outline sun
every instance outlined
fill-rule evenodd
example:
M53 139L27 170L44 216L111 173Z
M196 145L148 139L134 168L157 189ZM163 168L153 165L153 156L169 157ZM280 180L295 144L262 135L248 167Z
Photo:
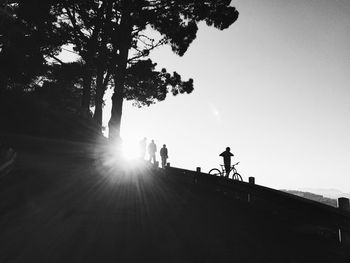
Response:
M125 139L123 139L122 144L122 155L124 159L128 160L132 160L140 158L140 149L139 144L137 140Z

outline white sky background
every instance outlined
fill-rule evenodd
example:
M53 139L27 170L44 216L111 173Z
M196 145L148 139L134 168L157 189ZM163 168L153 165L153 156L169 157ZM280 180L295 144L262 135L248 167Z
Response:
M194 78L195 91L189 95L170 96L164 101L146 108L139 109L125 103L122 121L122 137L138 141L142 138L154 139L159 149L164 142L168 145L170 165L193 170L199 165L205 173L222 162L219 154L229 145L235 156L232 160L241 162L237 168L245 180L250 176L255 176L257 184L279 189L316 188L335 188L345 192L350 192L350 14L350 0L239 0L231 2L240 12L239 19L228 30L220 31L201 24L197 37L183 58L173 54L169 47L161 47L153 53L152 60L171 72L176 70L185 79ZM105 118L108 118L109 109L107 105Z
M229 145L235 155L233 160L241 162L238 168L245 179L250 176L256 177L256 182L269 187L294 189L303 187L320 188L336 188L340 190L350 192L350 15L350 0L300 0L292 1L270 0L243 0L231 2L240 11L240 17L228 30L221 31L202 25L195 40L186 54L181 59L172 53L169 47L158 49L153 55L153 60L170 71L177 71L185 78L194 77L195 91L190 95L180 95L142 110L128 106L124 107L123 124L123 134L133 133L137 140L145 136L149 139L154 139L159 147L165 142L168 146L171 165L191 169L200 166L205 172L223 162L218 155Z

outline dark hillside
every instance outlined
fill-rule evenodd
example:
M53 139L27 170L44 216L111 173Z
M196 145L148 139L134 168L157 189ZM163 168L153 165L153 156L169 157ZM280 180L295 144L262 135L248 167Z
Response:
M245 183L239 184L220 182L215 178L211 180L198 179L196 184L193 175L178 169L163 170L146 165L135 167L118 163L107 166L88 155L94 147L86 144L12 136L7 139L18 152L17 165L12 173L0 180L0 247L0 262L179 262L349 262L349 253L336 242L337 229L325 227L307 212L311 206L307 204L300 205L303 215L297 213L298 205L291 204L292 209L284 209L285 202L260 202L252 195L253 202L248 203L242 193L231 189L251 187ZM316 209L313 215L322 215L322 211Z
M7 92L2 92L0 96L0 132L32 135L42 137L54 138L84 141L90 140L96 137L100 133L91 118L82 117L77 108L72 107L58 103L51 102L35 93L30 93L11 91Z

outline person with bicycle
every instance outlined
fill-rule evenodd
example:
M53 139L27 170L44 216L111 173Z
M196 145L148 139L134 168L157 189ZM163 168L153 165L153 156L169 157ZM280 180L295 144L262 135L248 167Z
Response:
M231 167L231 157L234 156L230 151L230 147L226 147L226 148L227 149L218 156L222 156L223 158L225 170L226 174L225 175L228 179L230 171Z

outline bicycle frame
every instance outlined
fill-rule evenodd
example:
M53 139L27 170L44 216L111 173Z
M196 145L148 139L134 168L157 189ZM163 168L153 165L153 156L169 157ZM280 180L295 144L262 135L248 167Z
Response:
M229 175L232 174L232 179L237 180L243 181L243 180L240 174L238 173L236 168L234 167L240 163L238 162L231 166L228 175L226 172L225 167L224 165L220 165L221 169L221 172L219 169L215 168L211 169L209 172L209 174L216 175L216 176L225 177L229 178Z
M240 163L241 162L237 162L237 163L232 165L230 169L230 172L234 173L233 174L237 173L237 169L234 167Z
M238 162L236 163L232 165L231 165L230 169L229 174L233 174L237 173L237 169L234 167L240 163ZM221 166L221 171L223 177L226 173L225 166L223 165L219 165Z

